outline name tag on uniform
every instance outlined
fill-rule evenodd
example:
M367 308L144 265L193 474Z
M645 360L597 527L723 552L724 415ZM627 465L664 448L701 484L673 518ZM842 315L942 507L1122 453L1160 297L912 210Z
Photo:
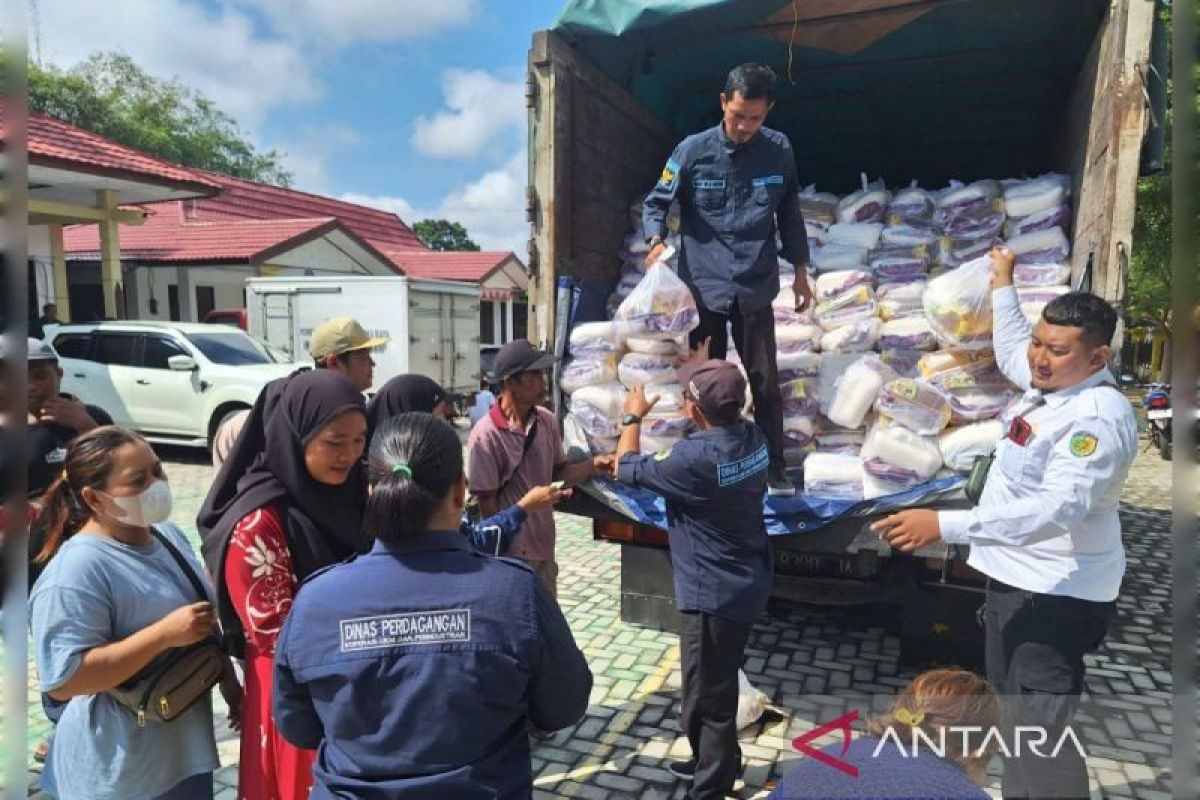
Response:
M1021 416L1017 416L1011 421L1007 437L1009 439L1019 446L1026 446L1033 433L1032 426Z
M767 468L769 458L767 448L764 446L749 456L737 461L717 465L718 485L723 487L740 482L754 474Z
M775 174L773 175L763 176L751 179L753 188L761 188L770 185L783 185L785 177L781 174Z
M467 642L471 639L470 609L449 609L367 617L339 621L341 648L342 653L416 645Z
M724 189L726 184L725 179L697 179L693 181L693 188L700 190L717 190Z

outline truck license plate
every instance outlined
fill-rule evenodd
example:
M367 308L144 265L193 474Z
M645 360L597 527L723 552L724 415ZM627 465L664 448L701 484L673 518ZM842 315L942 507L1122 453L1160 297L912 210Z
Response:
M1148 419L1153 420L1168 418L1172 416L1172 409L1155 409L1153 410L1149 410L1147 415Z

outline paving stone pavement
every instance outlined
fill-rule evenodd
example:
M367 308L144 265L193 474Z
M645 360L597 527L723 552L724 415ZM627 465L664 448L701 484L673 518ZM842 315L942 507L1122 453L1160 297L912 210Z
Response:
M600 800L635 797L650 800L684 797L685 787L665 770L666 762L690 754L676 723L679 681L677 637L619 621L619 548L592 540L589 520L559 514L560 601L596 677L590 705L583 721L533 749L536 798L573 797ZM1119 618L1100 652L1088 658L1090 702L1079 718L1095 798L1169 798L1171 711L1170 641L1170 464L1150 453L1139 456L1126 491L1123 518L1129 567L1119 604ZM744 668L753 684L767 694L779 717L743 732L742 745L747 761L743 798L765 798L772 784L800 757L789 744L794 737L831 719L819 696L896 693L915 673L899 665L899 641L884 620L864 619L863 612L777 606L753 631ZM184 449L162 448L177 505L174 518L189 529L212 475L206 455ZM223 722L224 710L217 696L217 733L222 766L216 777L216 799L236 799L238 742ZM49 731L35 692L29 692L29 752ZM999 762L989 772L988 793L999 798ZM30 797L47 797L36 789L37 767L30 758Z

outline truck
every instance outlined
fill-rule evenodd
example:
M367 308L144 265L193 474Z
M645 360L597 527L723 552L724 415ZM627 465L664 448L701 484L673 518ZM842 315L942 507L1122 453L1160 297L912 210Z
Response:
M651 3L611 0L602 5L571 0L552 29L535 32L528 56L527 99L530 138L527 201L533 339L561 353L570 303L562 300L561 282L615 284L620 243L631 227L630 202L650 189L677 142L720 121L718 99L728 68L748 60L768 63L779 76L778 98L765 124L790 136L801 183L844 194L858 188L860 172L885 179L888 186L940 187L949 181L1030 176L1052 171L1071 176L1073 204L1071 282L1123 308L1138 174L1161 167L1166 46L1154 0L858 0L840 3L773 0L704 0ZM776 562L774 592L785 600L824 604L902 603L901 656L908 662L957 658L977 648L983 582L956 548L937 547L909 556L894 554L866 528L871 518L855 514L814 530L772 537ZM673 626L672 582L665 532L636 522L604 504L580 499L574 510L593 518L594 535L620 547L622 618L661 629Z
M373 386L367 391L376 392L388 379L404 373L421 373L437 381L460 405L478 389L480 376L480 287L455 281L410 278L406 276L354 276L350 277L254 277L246 280L246 305L249 334L286 353L295 361L310 361L309 344L314 327L333 317L354 317L372 336L387 337L390 341L371 352L376 363Z

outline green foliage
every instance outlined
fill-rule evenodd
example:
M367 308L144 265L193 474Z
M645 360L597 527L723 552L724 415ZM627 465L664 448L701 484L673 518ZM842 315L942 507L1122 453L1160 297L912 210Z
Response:
M1138 179L1137 202L1128 280L1128 308L1131 321L1150 320L1159 328L1170 331L1172 263L1172 125L1174 102L1173 82L1167 78L1167 118L1158 122L1166 126L1165 166L1162 172ZM1166 36L1170 42L1172 10L1169 6L1160 11L1160 20L1166 27ZM1200 154L1200 127L1197 127L1198 139L1191 152ZM1200 97L1193 97L1192 101L1200 115ZM1193 75L1200 78L1200 64L1193 68Z
M419 221L412 225L413 232L425 244L433 250L442 251L479 251L480 247L470 239L468 232L461 224L443 219L427 219Z
M274 150L259 152L239 131L234 120L199 93L173 80L162 80L149 75L128 56L117 53L97 53L70 70L30 63L28 77L30 109L120 142L125 145L183 165L280 186L290 186L291 174L282 167L282 154Z

